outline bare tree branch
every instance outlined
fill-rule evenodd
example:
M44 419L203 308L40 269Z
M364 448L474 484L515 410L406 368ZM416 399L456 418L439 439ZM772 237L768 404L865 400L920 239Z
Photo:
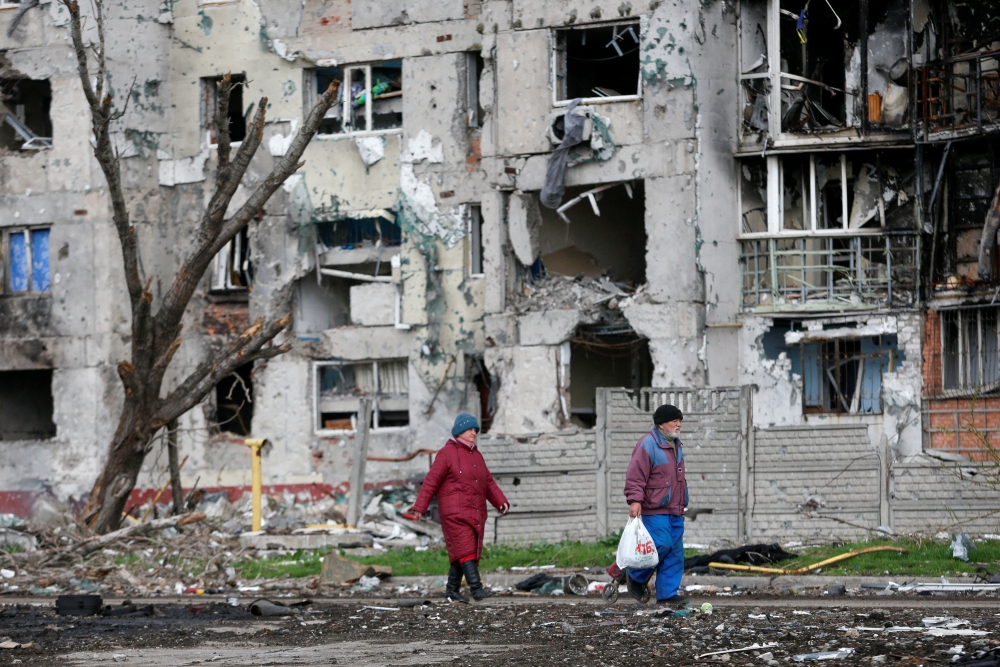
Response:
M195 248L184 263L189 272L180 271L164 298L163 303L154 320L157 332L168 331L179 323L185 308L198 284L188 278L192 274L201 277L215 256L263 207L284 181L298 169L302 153L315 134L327 111L336 99L340 81L334 81L313 108L285 154L274 167L269 175L254 191L243 206L223 226L221 232L213 234L212 228L217 220L221 222L230 201L263 138L263 129L266 116L267 97L261 99L253 122L232 163L228 182L216 184L218 189L206 212Z
M285 352L290 348L285 345L263 347L268 343L291 323L291 314L265 325L263 318L259 318L235 341L226 348L198 366L173 392L164 399L153 420L153 428L158 428L186 412L199 403L207 392L223 378L229 375L239 367L254 360L271 358Z

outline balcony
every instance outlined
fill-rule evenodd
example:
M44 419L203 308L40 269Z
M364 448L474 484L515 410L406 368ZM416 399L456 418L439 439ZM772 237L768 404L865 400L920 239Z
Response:
M1000 121L1000 50L982 53L959 56L929 63L917 70L918 78L917 94L918 126L925 140L942 139L980 134L995 131Z
M741 241L741 252L743 308L755 312L817 312L907 307L915 303L918 297L918 272L919 236L913 232L844 235L813 235L769 237Z

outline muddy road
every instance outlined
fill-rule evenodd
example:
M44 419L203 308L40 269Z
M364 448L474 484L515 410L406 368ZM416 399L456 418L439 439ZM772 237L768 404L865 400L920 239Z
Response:
M0 649L0 664L79 666L101 664L119 664L149 667L165 665L297 666L454 665L658 665L715 664L775 667L794 664L793 655L852 648L854 653L832 664L844 667L858 665L918 667L948 663L959 644L964 652L1000 645L1000 608L996 597L860 596L833 597L753 595L691 597L683 616L650 603L641 607L623 599L611 607L594 598L497 597L470 605L449 603L438 597L404 600L397 598L313 600L286 617L255 617L245 609L251 598L235 608L222 599L174 599L132 600L137 605L153 604L152 616L80 617L55 615L53 599L0 599L0 639L30 647ZM926 617L950 617L964 621L953 635L932 636L923 628ZM703 654L756 645L774 646L709 656ZM713 605L712 614L699 613L703 602Z

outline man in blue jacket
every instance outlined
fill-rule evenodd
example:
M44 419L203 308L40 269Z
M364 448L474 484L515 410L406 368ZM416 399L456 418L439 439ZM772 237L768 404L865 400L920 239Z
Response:
M626 499L630 506L630 517L641 516L644 525L652 537L659 556L659 562L656 568L629 571L628 586L631 596L641 600L650 576L656 570L656 598L658 603L672 604L686 601L678 593L684 566L683 536L684 526L683 514L688 504L688 494L684 468L684 455L680 438L683 416L681 411L673 405L661 405L654 413L654 429L637 443L628 466L624 491Z

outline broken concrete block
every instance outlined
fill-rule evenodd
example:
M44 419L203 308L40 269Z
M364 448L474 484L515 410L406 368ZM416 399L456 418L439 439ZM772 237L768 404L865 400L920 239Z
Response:
M350 286L350 316L352 324L366 326L386 326L393 325L395 321L395 310L397 294L395 285L388 283L373 283Z
M506 314L484 315L484 329L485 337L492 340L495 345L500 346L510 346L518 344L517 325L517 321L513 316Z
M363 565L352 560L343 557L334 552L330 552L323 558L321 569L321 579L326 582L343 583L349 583L358 580L368 572L369 566Z
M552 310L526 313L519 318L519 341L521 345L531 346L536 345L557 345L569 339L575 330L580 320L580 312L574 309Z
M37 540L35 536L30 534L24 533L8 528L0 528L0 548L6 549L13 548L28 552L37 550Z
M291 550L308 549L368 547L372 545L372 536L366 533L329 534L319 533L280 535L270 535L263 533L245 533L240 536L240 546L261 549L274 549Z
M510 241L518 260L525 266L531 266L539 255L540 250L539 233L541 222L541 216L537 196L526 194L513 194L510 198L508 208L508 224Z

